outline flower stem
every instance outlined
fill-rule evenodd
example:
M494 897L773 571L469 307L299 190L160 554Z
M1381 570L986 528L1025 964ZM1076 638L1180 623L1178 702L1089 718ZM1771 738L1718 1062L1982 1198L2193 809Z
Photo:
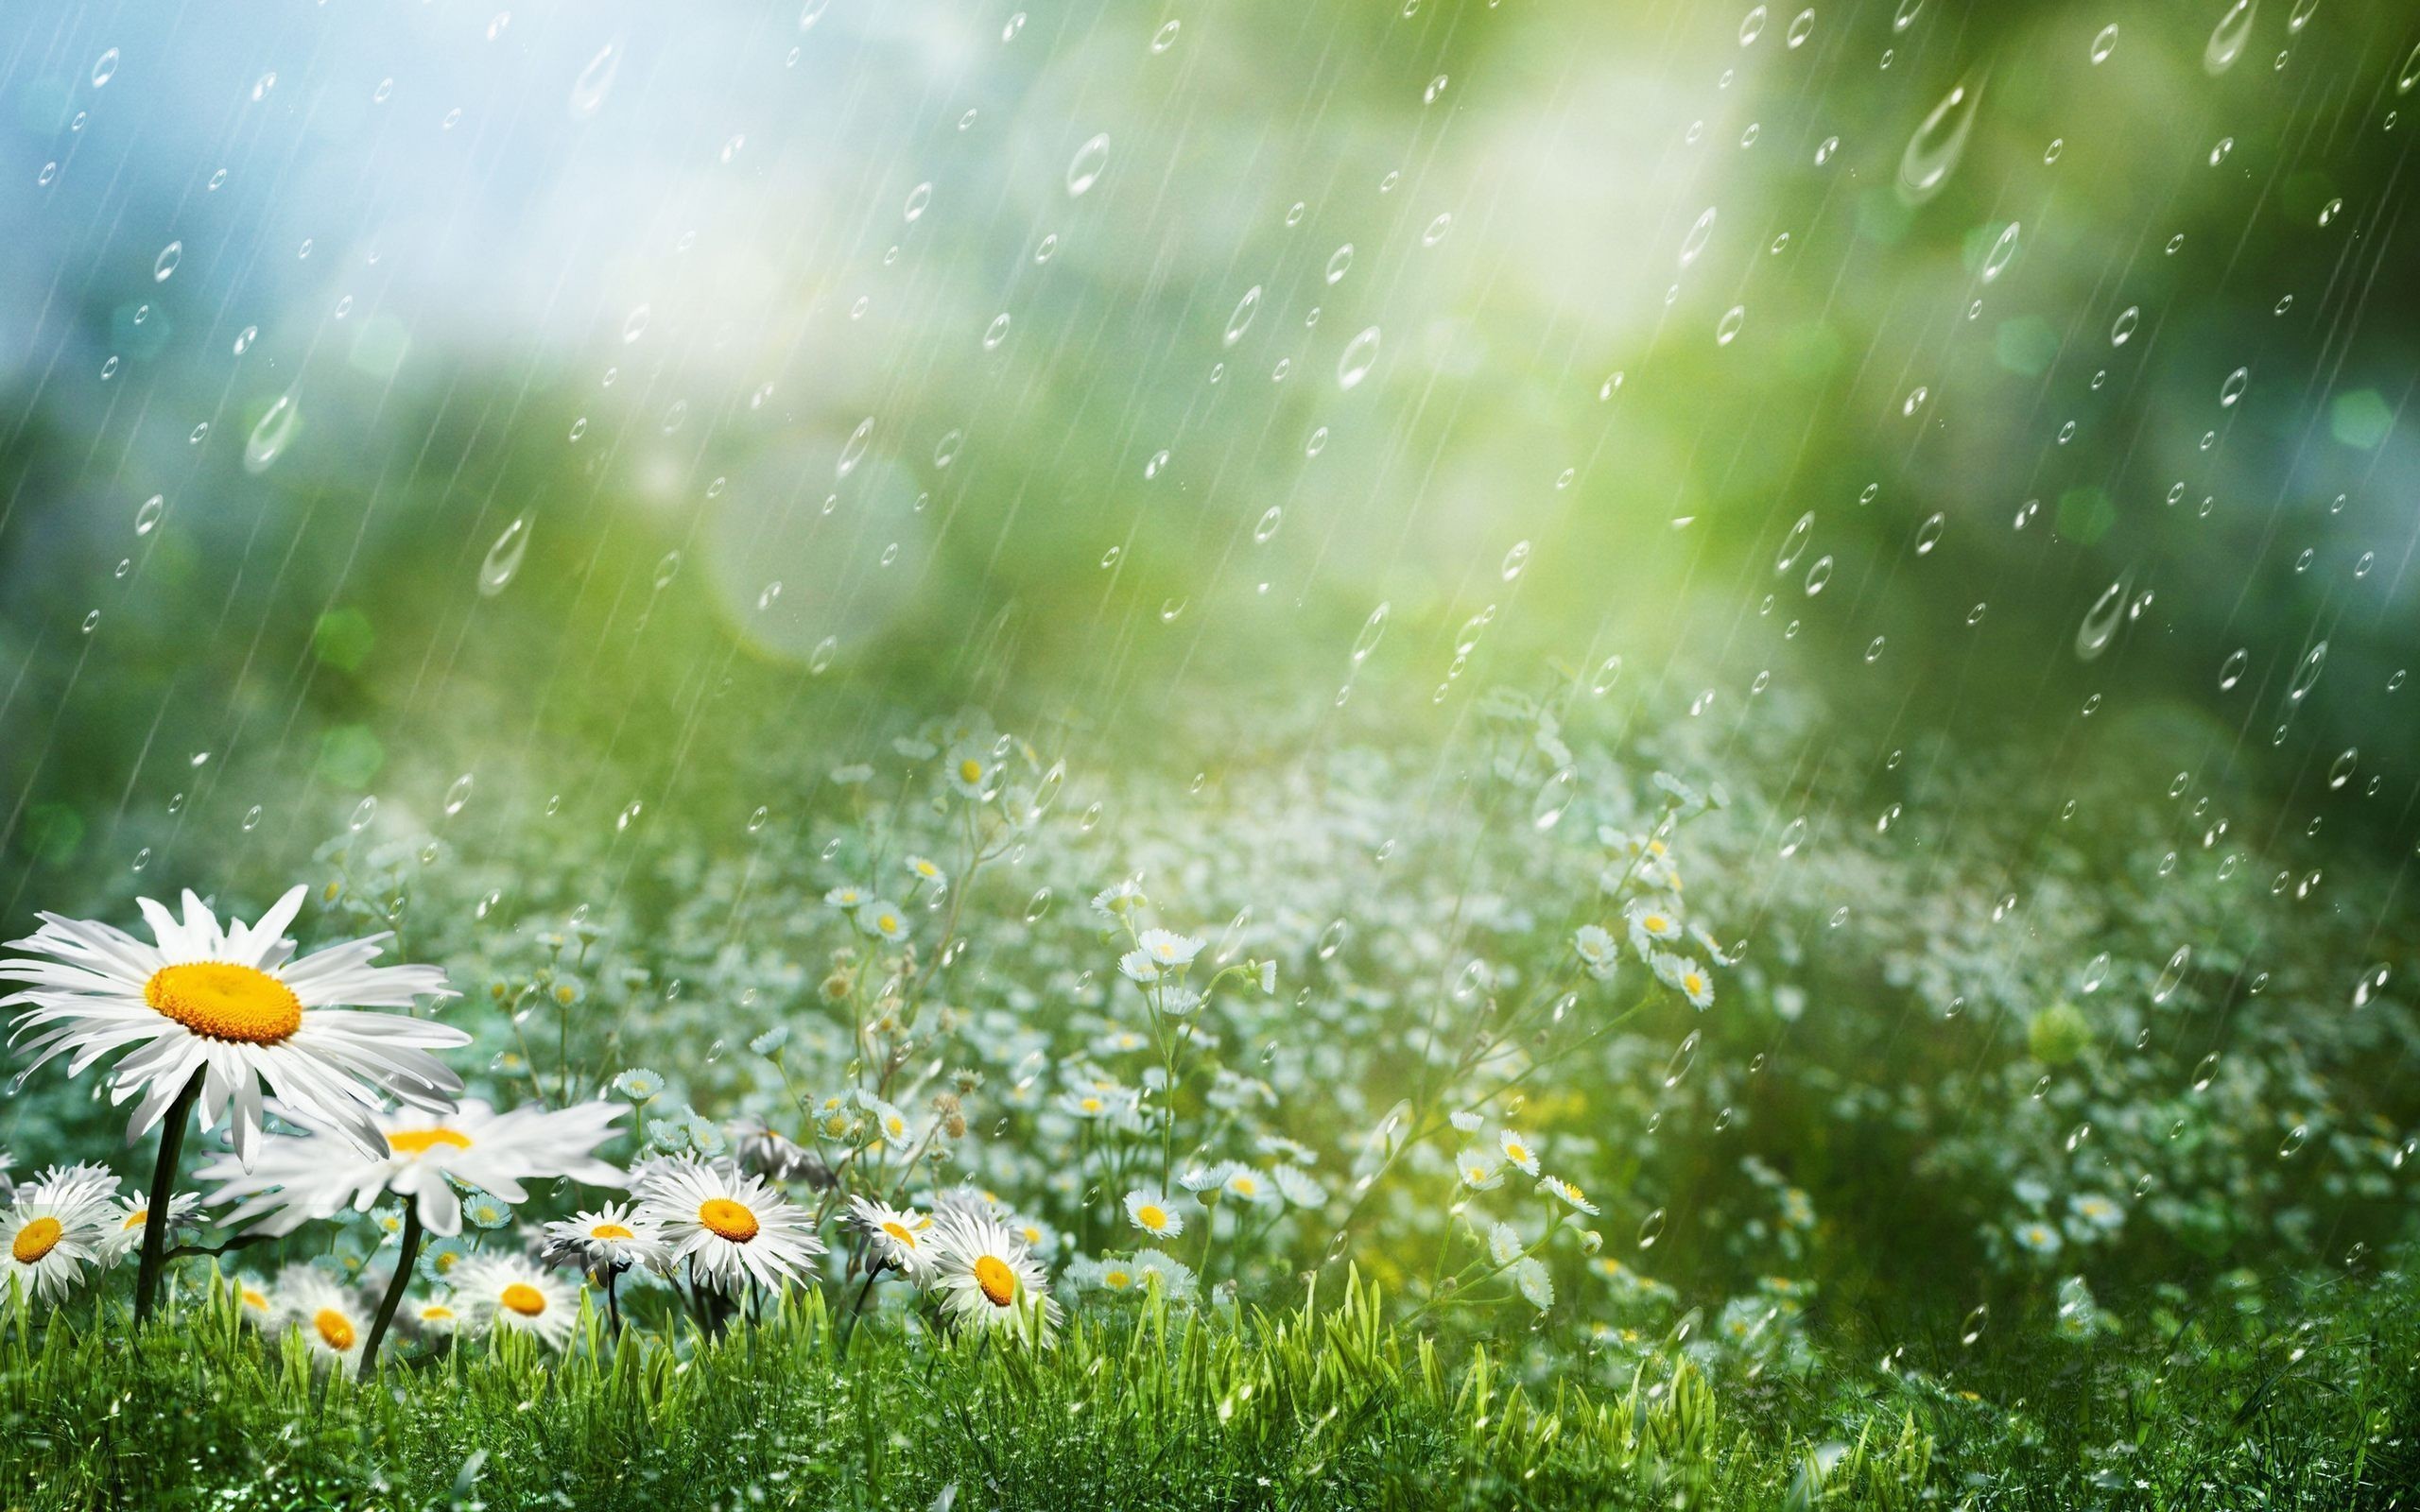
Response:
M152 1183L147 1200L148 1206L140 1257L135 1305L135 1322L140 1325L151 1314L165 1260L165 1250L178 1166L192 1107L202 1090L205 1073L198 1069L173 1100L162 1125Z
M409 1285L424 1231L416 1199L406 1205L398 1256L393 1275L372 1325L359 1366L359 1379L366 1383L373 1379L379 1349Z

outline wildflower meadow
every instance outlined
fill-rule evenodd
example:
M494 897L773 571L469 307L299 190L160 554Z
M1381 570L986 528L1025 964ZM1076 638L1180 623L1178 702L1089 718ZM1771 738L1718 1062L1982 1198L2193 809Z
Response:
M2414 995L2411 383L2420 304L2403 266L2420 31L2384 0L1813 7L1511 0L979 7L955 1L360 7L293 2L254 12L36 4L5 41L0 297L0 1505L15 1508L1645 1508L1985 1512L2413 1507L2420 1486L2420 1005Z

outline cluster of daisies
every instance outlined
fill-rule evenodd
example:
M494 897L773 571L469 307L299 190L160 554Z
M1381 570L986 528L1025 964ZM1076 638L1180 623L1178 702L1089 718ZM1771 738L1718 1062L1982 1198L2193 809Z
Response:
M1029 1246L972 1193L943 1193L925 1212L833 1190L808 1207L736 1159L654 1156L625 1171L596 1157L630 1108L603 1101L500 1109L471 1097L433 1053L469 1040L417 1010L452 994L434 967L374 967L384 937L358 938L300 958L286 934L305 897L298 886L253 923L226 923L189 891L180 917L147 899L139 903L153 938L49 914L0 966L35 1066L64 1054L74 1074L118 1052L106 1082L114 1102L139 1101L129 1141L161 1130L154 1192L172 1191L188 1117L224 1133L225 1149L197 1172L215 1190L155 1200L97 1165L57 1166L25 1187L0 1186L7 1278L19 1297L53 1304L138 1253L137 1315L147 1312L165 1262L288 1236L306 1225L377 1207L398 1250L382 1297L310 1264L234 1283L238 1305L270 1332L297 1330L314 1352L368 1370L394 1321L429 1336L469 1328L515 1330L557 1348L570 1341L582 1303L569 1272L600 1288L618 1326L618 1280L634 1269L664 1278L705 1323L720 1326L737 1298L816 1285L822 1223L841 1219L861 1239L851 1270L904 1277L928 1297L943 1324L1047 1341L1062 1317ZM534 1231L523 1248L470 1251L450 1244L465 1227L499 1227L536 1182L567 1180L629 1195ZM182 1245L206 1204L236 1239L213 1250ZM427 1289L404 1306L416 1277Z

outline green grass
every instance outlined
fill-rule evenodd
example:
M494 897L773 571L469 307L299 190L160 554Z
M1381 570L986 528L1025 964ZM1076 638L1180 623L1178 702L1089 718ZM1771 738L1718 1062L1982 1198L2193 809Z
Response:
M1581 1385L1522 1386L1485 1344L1465 1354L1387 1326L1373 1291L1349 1283L1338 1305L1194 1314L1147 1305L1111 1324L1078 1324L1046 1355L941 1342L877 1320L845 1351L813 1297L722 1338L611 1346L594 1315L565 1358L544 1361L517 1335L389 1367L369 1387L313 1369L296 1338L266 1347L222 1297L130 1338L122 1315L9 1314L0 1336L0 1503L9 1507L1846 1507L2403 1508L2420 1485L2420 1287L2393 1272L2370 1285L2335 1287L2311 1315L2181 1319L2158 1339L2099 1340L1988 1361L1991 1376L1846 1366L1717 1391L1694 1366L1658 1356Z

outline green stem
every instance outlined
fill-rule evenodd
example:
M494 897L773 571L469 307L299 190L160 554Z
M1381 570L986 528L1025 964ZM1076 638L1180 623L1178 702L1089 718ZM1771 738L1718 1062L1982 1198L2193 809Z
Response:
M198 1069L173 1100L162 1125L152 1183L147 1198L147 1211L140 1258L135 1304L135 1322L140 1325L151 1314L164 1267L177 1170L192 1108L200 1093L206 1073Z
M379 1349L408 1287L424 1233L417 1199L406 1202L398 1257L393 1275L376 1314L358 1367L359 1379L366 1383L373 1379Z

